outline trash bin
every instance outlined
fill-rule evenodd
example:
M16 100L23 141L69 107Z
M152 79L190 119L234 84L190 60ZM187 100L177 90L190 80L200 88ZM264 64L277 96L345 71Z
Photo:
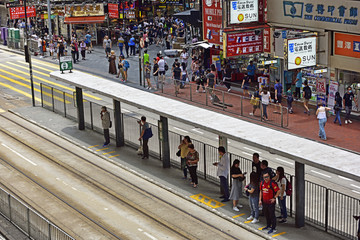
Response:
M14 29L13 31L14 47L15 49L19 49L20 45L20 30L18 29Z

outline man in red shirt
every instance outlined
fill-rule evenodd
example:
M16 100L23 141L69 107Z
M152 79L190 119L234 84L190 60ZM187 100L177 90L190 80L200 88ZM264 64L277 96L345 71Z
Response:
M275 208L276 200L280 193L280 190L277 184L270 179L270 177L269 173L264 173L263 176L264 181L261 182L260 187L259 205L263 205L263 211L266 218L267 224L267 226L262 230L267 230L270 228L269 232L268 230L268 234L270 234L276 232L276 225Z

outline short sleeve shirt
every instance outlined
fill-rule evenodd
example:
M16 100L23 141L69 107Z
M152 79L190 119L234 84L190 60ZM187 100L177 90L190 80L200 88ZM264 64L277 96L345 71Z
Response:
M255 74L256 67L253 65L248 65L247 69L248 71L248 75L250 76L254 76Z
M230 172L231 177L232 175L242 174L242 171L239 169L241 168L231 167ZM233 178L232 176L233 179L238 179L238 176L237 178Z
M296 87L299 88L303 87L302 86L302 72L298 72L300 73L297 73L296 79L300 79L296 82Z
M144 131L149 128L149 125L146 121L142 127L143 132Z
M209 85L211 88L214 84L215 79L215 75L212 73L210 73L206 75L206 78L209 79Z
M106 48L110 48L110 46L111 40L107 39L105 39L104 42Z
M276 83L274 87L277 91L277 95L281 95L282 93L282 84L280 83Z
M173 71L174 71L174 78L179 80L180 78L181 73L181 69L179 67L175 67Z
M186 159L192 161L198 159L199 159L199 155L197 151L196 151L192 153L189 151L186 157ZM197 166L197 162L196 164L188 164L188 166Z
M287 181L285 177L284 177L279 181L277 181L277 184L281 192L282 187L283 183L285 186L285 191L286 189L286 187ZM286 196L286 190L285 192L284 190L283 196Z
M278 186L275 182L271 181L270 180L267 184L264 180L260 185L260 190L262 193L262 198L263 202L267 204L271 204L270 200L274 198L276 194L277 191L279 191L279 187ZM271 187L270 185L271 183Z
M253 197L259 197L259 188L258 184L257 186L252 184L251 182L248 186L249 190L254 189L255 189L253 193L250 193L250 196Z
M352 93L350 93L350 94L346 92L347 93L345 93L343 98L345 102L345 106L349 106L350 107L352 106L352 102L354 98L354 94Z

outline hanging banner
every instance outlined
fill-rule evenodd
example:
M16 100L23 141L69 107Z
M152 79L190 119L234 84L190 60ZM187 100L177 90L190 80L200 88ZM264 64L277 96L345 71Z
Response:
M24 7L12 7L14 8L9 8L10 19L16 19L25 18L25 11ZM27 9L27 17L36 17L36 9L37 8L28 6Z
M232 0L234 1L230 1L230 24L237 24L242 23L257 22L259 18L259 14L258 0Z
M310 38L293 39L289 39L288 42L288 49L287 54L288 52L288 70L307 67L314 66L316 65L316 37L308 37Z
M271 53L271 41L270 28L266 28L263 30L263 34L264 48L264 52L269 53Z
M247 32L243 32L228 34L226 34L226 40L227 44L226 49L226 57L233 57L237 56L250 54L259 53L263 52L263 43L262 30L258 35L253 31L249 31Z
M203 37L205 41L206 39L209 43L220 44L223 42L222 35L222 1L220 0L204 0L203 9Z
M328 105L328 107L332 109L333 112L333 108L335 104L335 95L338 90L338 82L336 81L330 81L329 88Z
M316 89L318 96L319 94L323 95L326 95L326 79L324 78L317 78L316 81Z
M117 4L108 4L108 10L109 18L113 18L115 19L119 18L119 5Z
M360 58L360 35L347 34L341 33L334 33L334 39L335 37L334 46L334 53L337 55L348 56L346 57Z

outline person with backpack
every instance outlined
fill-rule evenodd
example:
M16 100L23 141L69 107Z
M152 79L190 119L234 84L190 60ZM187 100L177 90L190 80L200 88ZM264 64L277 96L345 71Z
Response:
M304 111L304 113L310 115L310 112L308 104L310 99L311 99L312 93L311 89L308 85L308 81L306 79L304 82L305 87L303 89L304 105L304 107L306 111Z
M128 61L129 60L126 60L124 56L121 56L122 61L121 62L123 67L124 77L124 82L127 82L128 75L127 72L130 67L130 65Z
M149 158L149 153L148 142L152 135L151 129L149 125L146 121L146 117L142 115L141 120L142 121L138 121L138 122L141 127L141 133L139 139L140 142L142 139L143 149L143 154L142 159Z
M278 202L281 210L281 215L277 218L281 218L280 219L279 223L285 223L287 222L287 218L286 199L286 192L287 180L284 174L284 168L282 167L278 167L276 171L276 177L275 181L277 184L280 190L280 194L278 198Z
M267 226L261 230L268 230L268 234L271 234L276 232L276 223L275 208L276 200L280 194L280 190L278 186L270 177L269 173L265 172L262 176L264 180L260 184L259 205L263 207L263 211L266 218Z

